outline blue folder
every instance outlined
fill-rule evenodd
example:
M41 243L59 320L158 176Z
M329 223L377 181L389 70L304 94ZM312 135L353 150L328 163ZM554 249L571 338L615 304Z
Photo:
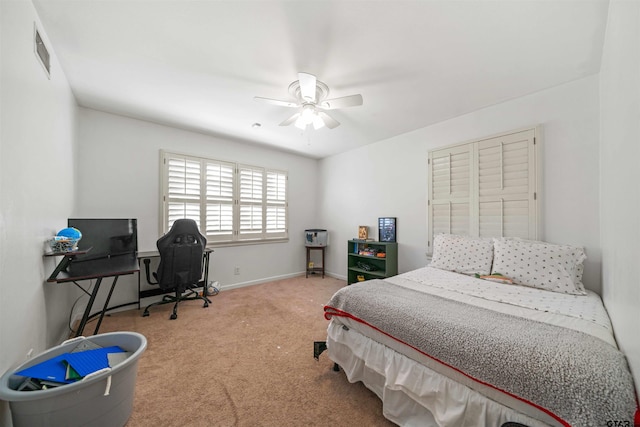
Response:
M40 380L44 380L65 384L75 382L71 379L67 380L65 377L66 373L66 366L63 359L69 354L67 352L17 372L15 374L20 376L29 377Z
M112 346L103 348L65 354L63 360L67 363L82 377L105 368L109 368L108 354L124 352L124 350L118 346Z
M113 346L102 348L71 353L64 353L15 373L16 375L65 384L73 383L78 378L71 378L67 379L67 363L82 377L105 368L109 367L108 354L124 352L124 350L118 346Z

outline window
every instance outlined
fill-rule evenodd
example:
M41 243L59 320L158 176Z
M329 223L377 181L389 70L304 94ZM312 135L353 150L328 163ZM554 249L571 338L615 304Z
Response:
M534 128L435 150L429 152L428 212L429 248L432 247L433 237L441 232L475 237L517 237L534 240L538 238L537 163L536 134L539 130Z
M162 151L161 156L162 182L162 203L161 216L162 232L166 233L177 219L188 218L195 220L202 233L206 236L208 243L254 242L288 238L287 172L267 169L261 167L183 155Z

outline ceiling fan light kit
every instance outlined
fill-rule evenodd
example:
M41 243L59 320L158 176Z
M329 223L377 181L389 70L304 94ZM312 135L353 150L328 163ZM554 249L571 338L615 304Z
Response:
M360 94L347 96L333 99L327 99L329 92L328 86L324 83L317 80L316 76L302 72L298 74L299 79L290 84L288 90L290 94L296 101L286 101L255 96L256 101L278 106L293 108L298 108L301 110L294 114L287 119L280 123L280 126L287 126L293 124L299 129L304 130L311 124L315 130L325 127L332 129L340 125L340 123L323 110L328 110L363 105L363 99Z
M306 104L302 106L302 111L297 117L294 124L298 129L304 130L310 124L312 124L315 130L319 129L325 125L323 120L319 116L313 104Z

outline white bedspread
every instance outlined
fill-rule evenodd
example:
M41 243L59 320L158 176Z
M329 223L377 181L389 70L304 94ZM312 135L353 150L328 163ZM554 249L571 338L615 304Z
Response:
M597 337L617 348L609 318L599 296L590 290L586 296L571 295L517 285L502 284L429 267L416 270L386 279L397 285L501 312L580 331Z

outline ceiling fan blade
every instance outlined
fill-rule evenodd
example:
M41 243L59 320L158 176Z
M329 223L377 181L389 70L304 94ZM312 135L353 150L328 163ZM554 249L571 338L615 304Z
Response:
M325 112L319 111L317 114L323 121L326 127L330 129L333 129L340 125L340 123Z
M359 106L363 104L363 100L362 95L358 94L357 95L353 95L331 99L323 101L323 102L317 106L326 110L342 108L350 107L355 106Z
M285 101L267 98L255 96L254 99L256 101L273 105L295 108L300 106L296 103L291 101Z
M301 115L300 113L295 113L290 117L279 124L279 126L287 126L295 122Z
M306 73L301 72L299 75L299 80L300 92L302 97L304 101L312 103L316 103L316 76Z

